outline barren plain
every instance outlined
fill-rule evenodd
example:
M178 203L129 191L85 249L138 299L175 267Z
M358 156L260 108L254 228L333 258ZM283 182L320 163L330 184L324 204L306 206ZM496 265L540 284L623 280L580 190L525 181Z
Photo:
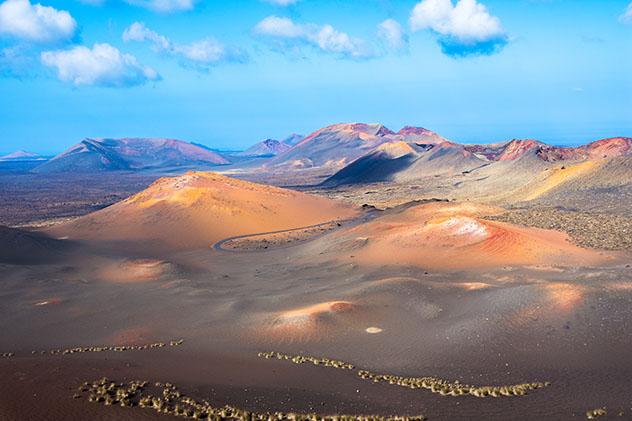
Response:
M632 375L632 258L630 254L627 157L602 157L593 164L582 164L583 157L569 161L543 161L525 178L534 165L507 167L506 161L440 175L422 174L420 178L336 185L311 182L291 189L243 180L262 180L263 169L237 171L236 166L214 172L188 172L158 179L159 174L110 172L104 177L46 175L6 170L0 177L2 189L0 244L0 415L7 420L70 419L134 420L167 419L311 420L392 419L400 420L625 419L632 417L632 397L629 392ZM377 152L407 153L408 149L388 147ZM270 175L291 180L291 173L278 170ZM61 187L64 177L72 182L72 189ZM435 160L431 172L440 170Z

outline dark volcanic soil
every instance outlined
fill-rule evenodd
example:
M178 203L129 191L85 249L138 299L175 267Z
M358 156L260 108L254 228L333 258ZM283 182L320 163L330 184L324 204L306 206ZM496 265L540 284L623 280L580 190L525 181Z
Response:
M575 243L584 247L608 250L632 250L632 217L602 212L598 213L593 213L562 209L550 208L530 208L528 209L513 209L501 215L488 217L486 219L533 227L557 230L567 232Z
M57 220L62 220L83 215L113 204L145 188L161 175L145 173L130 173L108 172L89 174L30 174L21 167L17 170L0 165L0 225L16 226L45 224Z
M73 396L78 385L106 376L117 381L142 380L172 382L191 397L218 405L230 404L250 410L366 414L426 415L431 420L577 420L586 418L585 411L606 406L609 420L632 418L632 358L632 258L626 250L600 266L573 267L542 265L471 270L432 271L427 268L358 261L357 250L372 239L359 236L344 244L334 240L342 228L335 225L323 231L303 230L266 239L274 245L266 249L262 239L251 235L231 251L208 247L194 251L153 254L140 242L131 253L98 241L86 243L10 233L28 251L26 259L5 258L0 265L0 356L0 411L1 420L154 420L174 418L148 409L99 405ZM140 190L156 178L147 174L87 175L72 179L15 173L0 175L0 221L11 225L80 215ZM340 359L375 372L408 376L434 376L475 385L501 385L550 380L551 385L520 397L487 398L442 396L424 389L415 390L364 380L349 371L257 358L258 351L275 351ZM628 248L629 221L622 215L532 208L514 211L499 218L520 224L566 230L578 244L614 249ZM377 203L392 198L430 199L443 190L422 186L392 187L375 185L369 190L331 192L359 203ZM79 347L150 344L184 338L182 346L143 350L42 355L41 351ZM386 233L394 226L377 218L374 225ZM35 238L37 247L26 247L30 238ZM418 251L432 256L432 247Z
M0 351L16 354L0 360L0 412L6 420L170 419L147 409L105 406L72 398L77 385L105 376L119 381L140 380L171 382L196 399L261 411L273 410L330 413L426 414L430 420L582 419L587 410L605 406L614 413L632 414L629 386L631 376L632 270L619 261L605 267L567 268L556 267L500 268L488 271L436 272L410 267L362 266L319 258L310 242L282 249L243 253L210 249L180 254L139 257L163 259L162 269L137 277L134 265L145 268L148 260L129 260L129 255L118 255L115 249L97 251L89 245L56 263L34 266L0 265ZM501 385L537 381L552 381L552 385L522 397L489 398L453 397L363 380L351 372L258 358L256 352L269 350L341 359L375 372L412 376L434 376L476 385ZM86 353L63 355L32 355L32 351L100 345L143 344L184 338L184 345L141 351ZM318 238L324 244L333 233Z

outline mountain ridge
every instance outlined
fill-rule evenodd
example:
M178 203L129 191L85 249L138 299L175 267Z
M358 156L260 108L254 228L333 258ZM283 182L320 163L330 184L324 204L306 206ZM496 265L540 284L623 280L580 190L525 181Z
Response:
M18 150L11 153L1 156L0 157L0 161L10 161L14 162L21 161L34 161L45 160L46 158L36 153L31 152L23 150Z
M58 172L70 172L127 170L132 171L155 168L163 168L173 166L182 166L199 164L210 165L222 165L230 163L226 158L215 152L197 145L179 140L162 138L85 138L78 143L72 146L45 163L37 167L32 171L41 173Z

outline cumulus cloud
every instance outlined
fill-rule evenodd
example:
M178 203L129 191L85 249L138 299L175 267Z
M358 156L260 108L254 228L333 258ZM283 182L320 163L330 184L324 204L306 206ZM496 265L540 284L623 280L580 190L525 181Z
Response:
M378 37L384 41L388 47L394 50L403 50L408 44L408 38L401 26L398 22L392 19L388 19L378 24Z
M188 44L179 44L172 41L168 38L146 27L144 23L140 22L135 22L124 30L123 37L123 41L149 42L154 51L161 52L178 57L193 65L198 69L205 70L208 66L218 64L222 62L240 62L246 60L246 55L240 51L226 46L213 38L208 37Z
M124 0L129 4L145 8L154 11L164 13L168 13L182 11L192 10L195 5L195 0Z
M258 23L255 28L255 32L262 35L283 38L302 38L306 36L307 32L304 26L296 24L290 19L274 16L269 16Z
M171 49L171 42L169 39L146 27L144 23L140 22L135 22L125 29L122 36L124 41L151 42L155 50L167 50Z
M36 42L53 42L72 38L75 32L77 26L76 22L68 12L39 4L31 4L29 0L7 0L0 4L0 35L6 35L25 40Z
M628 24L632 24L632 3L630 3L627 7L626 9L620 17L620 22Z
M48 51L41 53L41 60L43 64L55 69L60 80L77 86L82 85L91 85L109 87L125 87L141 85L148 81L160 80L160 75L150 67L141 65L133 55L121 53L117 48L105 43L96 43L92 49L84 46L78 46L65 50Z
M329 53L339 57L359 59L371 57L373 54L369 46L363 40L352 37L328 24L323 25L307 24L298 24L288 18L273 16L269 16L262 20L255 26L254 31L258 35L270 38L291 47L295 47L299 45L309 45L324 53Z
M412 31L429 30L436 34L443 52L447 55L461 57L471 55L492 54L501 50L508 41L508 37L499 19L491 14L484 5L474 0L457 0L456 5L450 0L423 0L414 7L409 21Z

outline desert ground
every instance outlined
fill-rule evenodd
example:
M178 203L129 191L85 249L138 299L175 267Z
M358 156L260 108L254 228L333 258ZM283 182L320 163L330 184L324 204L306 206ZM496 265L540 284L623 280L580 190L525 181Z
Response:
M501 160L467 170L439 170L435 159L432 172L414 180L398 162L396 178L337 184L330 161L299 174L238 165L166 175L158 172L106 172L107 176L50 174L45 176L14 168L1 172L2 199L0 263L0 418L10 420L54 420L265 419L390 419L467 420L632 418L632 329L632 271L630 206L625 156L592 158L582 157L513 167ZM396 160L412 152L403 145L380 147L372 150ZM471 165L473 155L457 152L459 165ZM285 152L294 163L304 142ZM73 189L65 188L62 180L72 180ZM345 169L344 180L356 173Z

